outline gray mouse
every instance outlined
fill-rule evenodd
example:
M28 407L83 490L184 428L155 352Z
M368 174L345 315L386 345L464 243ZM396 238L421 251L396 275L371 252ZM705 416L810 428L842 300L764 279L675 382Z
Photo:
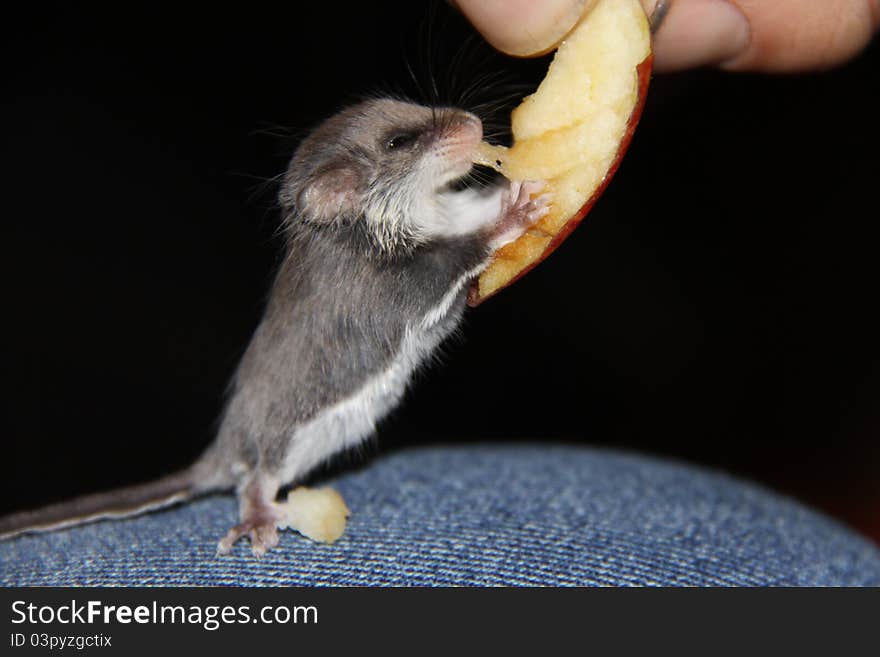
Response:
M347 108L320 124L295 150L280 192L285 249L263 317L235 373L220 427L214 442L192 466L154 482L123 488L0 518L0 537L54 529L104 518L131 516L213 491L236 489L241 519L219 542L218 552L227 554L240 537L249 536L253 553L259 555L277 544L280 511L275 499L281 487L295 482L337 453L359 443L374 432L378 421L398 404L410 378L461 321L470 282L487 266L495 249L517 238L548 210L541 182L506 183L476 189L454 184L470 172L483 127L475 115L450 107L431 108L392 99L371 99Z

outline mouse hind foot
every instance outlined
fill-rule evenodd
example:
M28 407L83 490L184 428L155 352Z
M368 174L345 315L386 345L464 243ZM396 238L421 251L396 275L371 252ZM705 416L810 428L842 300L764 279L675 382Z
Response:
M244 487L240 494L240 522L230 530L218 544L217 555L225 555L230 553L234 545L243 537L247 536L250 540L252 553L259 558L279 543L278 526L284 515L275 500L279 488L277 484L266 479L254 479Z
M278 544L279 540L277 529L277 522L274 518L264 519L259 516L247 519L233 527L218 544L218 555L226 555L230 553L235 543L241 538L247 535L250 540L252 552L255 556L260 557Z

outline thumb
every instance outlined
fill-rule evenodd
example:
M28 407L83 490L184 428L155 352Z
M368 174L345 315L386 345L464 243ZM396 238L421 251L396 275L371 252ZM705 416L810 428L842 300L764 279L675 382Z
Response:
M580 18L595 4L596 0L450 0L456 6L493 47L507 54L522 57L539 55L552 49L576 24Z

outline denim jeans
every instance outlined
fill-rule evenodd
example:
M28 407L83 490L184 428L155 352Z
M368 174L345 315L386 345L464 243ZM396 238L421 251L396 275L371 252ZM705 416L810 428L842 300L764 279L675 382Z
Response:
M352 513L345 535L335 545L317 545L293 532L282 532L280 545L261 559L252 558L246 539L227 557L215 557L216 542L236 520L237 505L231 495L219 495L132 519L101 522L46 534L26 536L0 543L0 583L7 585L683 585L880 585L880 549L829 518L757 486L696 467L610 451L555 445L484 445L410 449L377 458L328 481L343 494Z

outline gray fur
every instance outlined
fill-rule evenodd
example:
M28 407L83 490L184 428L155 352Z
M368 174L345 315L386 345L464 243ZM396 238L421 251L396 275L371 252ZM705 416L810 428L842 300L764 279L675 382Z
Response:
M399 350L407 327L416 326L463 274L487 258L486 240L480 235L419 245L398 255L387 255L371 243L361 224L318 226L303 223L290 233L287 253L276 279L268 307L235 376L233 391L217 440L224 462L231 451L246 461L247 466L271 468L282 459L297 426L312 419L320 411L355 393L372 376L388 367ZM456 324L464 310L464 289L450 313ZM453 328L445 323L436 330L446 333Z
M498 239L503 214L515 215L500 203L501 194L460 196L451 204L447 183L467 173L482 132L477 118L456 109L432 109L392 100L370 100L347 109L326 121L302 142L293 157L280 194L285 232L285 255L275 279L265 313L236 372L217 438L192 468L154 484L107 493L83 505L74 501L43 516L37 511L0 524L8 534L118 514L121 505L135 512L153 505L213 489L238 488L242 520L219 544L227 552L239 537L249 533L255 553L276 543L273 501L280 485L292 483L320 461L363 439L399 400L413 371L457 325L464 310L467 283L485 264ZM64 520L64 513L76 514L87 506L90 515ZM467 216L456 223L448 208Z
M276 278L265 314L237 371L215 449L218 471L243 462L247 470L260 469L275 474L297 436L297 428L329 407L356 393L370 378L388 368L400 350L405 334L438 304L463 273L485 261L489 255L487 231L450 239L423 240L408 216L389 218L380 214L398 202L412 186L419 196L433 195L445 181L441 175L422 176L423 162L445 130L472 118L459 110L427 108L392 100L371 100L346 109L323 123L301 144L291 161L280 196L286 230L286 253ZM419 339L438 343L457 323L464 308L464 290L451 312L455 317ZM400 135L416 135L407 146L389 154L386 142ZM384 225L393 221L399 227L394 239L387 239ZM435 188L420 190L420 175Z

